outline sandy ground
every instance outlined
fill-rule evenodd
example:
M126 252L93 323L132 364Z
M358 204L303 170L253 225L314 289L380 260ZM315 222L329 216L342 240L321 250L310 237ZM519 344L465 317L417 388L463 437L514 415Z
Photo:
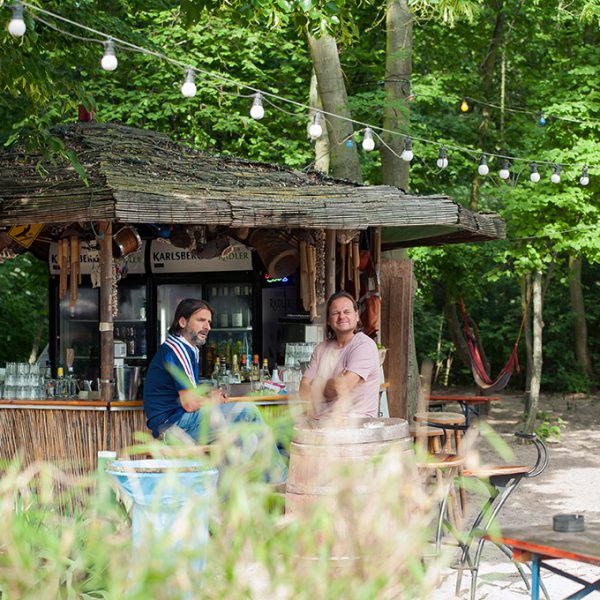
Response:
M539 408L553 417L560 416L566 423L558 441L550 439L548 445L550 460L547 470L536 478L522 480L500 513L499 527L519 528L539 524L551 526L553 514L562 513L582 513L587 522L600 522L600 466L597 461L600 447L600 397L546 395ZM500 600L531 597L513 564L493 545L487 544L483 556L476 595L477 599ZM520 395L503 394L502 401L494 404L486 420L510 446L515 454L513 464L529 464L536 456L531 447L516 444L513 433L522 429L522 401ZM580 589L579 584L542 570L542 577L551 598L562 598ZM556 566L562 566L583 579L594 581L600 578L600 568L571 561L555 561ZM444 572L440 587L432 598L439 600L453 597L457 572L447 568ZM478 439L475 445L480 454L481 462L492 464L506 464L484 439ZM463 577L461 598L469 598L470 575L467 571ZM469 495L470 516L481 502L480 498ZM589 598L600 597L600 592L593 592Z

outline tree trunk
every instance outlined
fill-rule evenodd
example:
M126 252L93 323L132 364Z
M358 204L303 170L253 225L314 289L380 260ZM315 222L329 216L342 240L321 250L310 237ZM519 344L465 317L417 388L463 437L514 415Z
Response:
M580 258L573 256L569 256L569 285L571 308L575 316L574 323L574 337L576 361L588 378L589 391L595 392L597 390L594 379L594 374L589 351L587 328L581 278L582 262Z
M408 98L410 94L410 80L412 73L412 27L413 17L408 6L408 0L387 0L386 27L386 51L385 96L383 126L385 130L398 131L408 131L409 123L409 111ZM381 150L383 183L396 186L408 192L409 184L409 163L399 158L404 148L404 140L401 136L384 133L383 138L389 148L383 146Z
M495 83L494 75L498 59L498 55L502 40L505 23L504 1L500 0L496 2L496 17L494 29L486 55L479 68L483 98L486 99L493 97L493 87ZM488 106L482 105L482 114L478 132L478 146L483 149L486 146L485 141L488 129L491 112ZM471 185L469 205L469 209L477 212L479 201L480 177L477 171L474 171Z
M329 154L329 140L327 127L324 118L322 124L323 134L315 140L315 157L314 166L315 170L328 174L329 170L330 161ZM313 68L310 84L310 91L309 96L310 106L316 110L322 110L322 103L318 91L318 87L316 75Z
M309 35L308 40L314 69L317 78L319 94L324 112L350 118L344 79L335 38L328 35L322 35L319 39ZM352 137L353 133L353 126L351 122L325 113L330 149L330 163L331 175L334 177L362 183L362 178L357 149Z
M464 338L460 322L455 303L447 300L444 306L444 313L446 317L448 325L448 330L452 341L456 348L456 353L465 366L470 370L471 368L470 356L466 342Z
M29 364L33 364L36 362L41 338L46 325L46 316L41 316L38 320L38 324L35 335L29 359Z
M533 371L533 353L532 330L532 310L531 306L527 307L528 300L531 290L531 277L528 275L521 278L521 305L523 311L527 310L524 327L526 356L526 375L524 399L524 410L527 414L530 410L530 401L531 379Z
M542 349L543 314L542 295L542 272L536 271L533 276L532 287L533 285L533 313L532 317L533 323L533 342L532 371L530 394L530 405L529 410L526 416L525 431L530 433L534 430L538 410L543 358Z

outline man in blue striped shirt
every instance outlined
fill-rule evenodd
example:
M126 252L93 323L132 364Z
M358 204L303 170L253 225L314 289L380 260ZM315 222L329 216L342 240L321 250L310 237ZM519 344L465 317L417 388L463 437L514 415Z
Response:
M148 427L156 438L160 437L170 428L176 426L187 433L197 442L202 431L202 442L211 443L215 440L221 427L227 424L245 422L265 425L257 407L250 403L229 403L226 395L220 390L212 390L208 395L202 395L195 389L199 380L199 347L205 344L211 328L213 310L207 302L199 299L184 299L178 304L167 338L151 361L144 383L144 407ZM281 476L270 476L271 481L285 478L285 467L279 452L275 449L277 469Z

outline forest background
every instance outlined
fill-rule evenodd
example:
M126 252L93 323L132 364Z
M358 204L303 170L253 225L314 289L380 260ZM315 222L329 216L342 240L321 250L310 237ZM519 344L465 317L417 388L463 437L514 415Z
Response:
M258 122L250 117L251 86L306 105L315 101L313 72L315 40L334 40L352 119L381 128L390 109L395 111L397 136L387 144L402 151L405 134L413 137L414 158L411 164L396 161L401 184L413 194L446 194L470 209L497 211L506 221L508 239L492 243L410 249L418 282L414 315L418 363L429 357L437 365L438 383L473 383L458 330L457 302L462 299L478 327L492 374L498 372L511 353L532 282L539 279L543 298L543 368L540 382L544 389L567 392L594 390L600 371L600 232L598 228L600 164L600 95L598 87L600 1L450 0L390 0L386 2L233 0L229 2L110 1L103 2L63 0L43 3L43 8L82 24L240 83L233 87L208 76L197 76L195 98L181 97L182 69L151 55L118 50L119 67L112 73L100 69L102 45L63 34L99 39L73 27L26 9L27 34L13 39L3 26L0 36L0 142L8 147L19 142L45 149L50 158L59 156L63 149L50 130L57 124L74 122L80 102L96 110L96 119L161 131L200 150L307 169L315 166L315 159L336 155L335 143L325 152L307 136L308 116L306 109L276 101L265 103L266 117ZM26 255L0 265L0 362L29 359L33 348L43 348L47 334L47 266ZM360 157L359 177L367 184L390 183L390 154L379 140L373 153L360 150L361 126L355 125L349 141L338 146ZM533 353L532 325L528 322L518 355L524 370L510 382L513 388L527 389ZM386 46L386 28L394 8L411 23L400 50ZM515 156L508 181L497 177L503 160L490 157L488 177L476 175L480 154ZM441 144L448 150L449 167L435 167ZM553 163L564 165L559 185L549 182ZM538 161L542 181L530 183L530 161ZM589 165L589 186L580 186L581 165ZM402 64L402 77L390 75L391 58ZM0 21L9 22L10 6L0 1ZM459 109L465 97L470 110Z

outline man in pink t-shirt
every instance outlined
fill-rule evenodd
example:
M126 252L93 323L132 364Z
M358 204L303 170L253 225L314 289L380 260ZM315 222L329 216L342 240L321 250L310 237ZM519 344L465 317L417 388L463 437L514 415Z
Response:
M311 402L311 416L321 418L335 414L336 416L377 417L379 408L380 367L378 350L374 341L360 331L358 307L353 297L345 292L337 292L328 299L327 306L327 340L317 346L305 371L300 386L300 396L305 400Z

